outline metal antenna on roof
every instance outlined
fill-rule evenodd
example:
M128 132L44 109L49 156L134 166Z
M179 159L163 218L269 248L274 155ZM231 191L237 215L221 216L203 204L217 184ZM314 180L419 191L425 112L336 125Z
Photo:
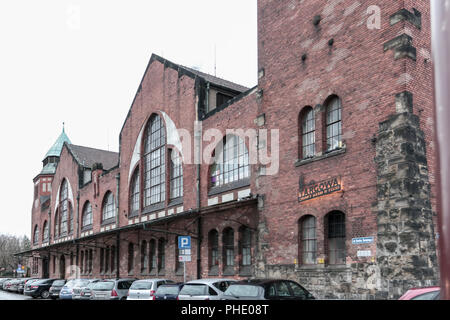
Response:
M216 57L216 42L214 45L214 76L217 76L216 73L217 60Z
M65 132L65 127L64 129L65 123L64 121L63 124L63 132Z

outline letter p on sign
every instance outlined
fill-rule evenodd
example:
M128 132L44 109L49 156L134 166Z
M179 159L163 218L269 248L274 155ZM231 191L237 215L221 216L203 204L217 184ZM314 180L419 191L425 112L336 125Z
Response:
M178 239L178 248L181 249L190 249L191 247L191 237L189 236L179 236Z

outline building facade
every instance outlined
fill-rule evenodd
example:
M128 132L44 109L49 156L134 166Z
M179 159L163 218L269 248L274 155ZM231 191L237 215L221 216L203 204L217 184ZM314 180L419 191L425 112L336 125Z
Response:
M153 54L120 132L120 151L116 153L73 145L63 132L45 158L43 171L34 179L35 189L32 223L33 250L24 254L32 256L35 275L55 277L162 277L183 281L183 264L179 261L178 236L192 236L191 261L186 263L187 280L208 277L282 277L298 281L319 298L360 299L394 299L411 287L437 284L439 279L435 234L435 162L433 132L432 70L429 3L425 1L378 1L377 7L364 0L318 1L280 1L258 0L258 85L249 88L176 64Z

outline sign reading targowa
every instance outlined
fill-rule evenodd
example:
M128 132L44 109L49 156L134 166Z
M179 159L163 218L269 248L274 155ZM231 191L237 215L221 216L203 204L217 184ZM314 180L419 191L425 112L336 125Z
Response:
M305 185L300 189L299 198L299 202L301 202L322 196L341 190L341 177L335 177L330 179L323 181L315 183L310 183L309 185Z

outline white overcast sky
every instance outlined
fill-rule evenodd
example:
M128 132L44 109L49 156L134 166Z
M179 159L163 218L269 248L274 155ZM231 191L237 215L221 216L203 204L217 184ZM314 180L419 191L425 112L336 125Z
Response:
M66 132L73 144L118 151L119 133L146 67L152 52L160 55L176 63L198 68L202 71L213 74L216 59L217 76L251 87L257 84L257 0L47 0L0 0L0 97L1 123L0 127L1 147L0 167L2 171L2 182L0 186L0 233L31 236L31 212L33 193L33 178L41 171L43 157L62 131L62 123L65 122Z

